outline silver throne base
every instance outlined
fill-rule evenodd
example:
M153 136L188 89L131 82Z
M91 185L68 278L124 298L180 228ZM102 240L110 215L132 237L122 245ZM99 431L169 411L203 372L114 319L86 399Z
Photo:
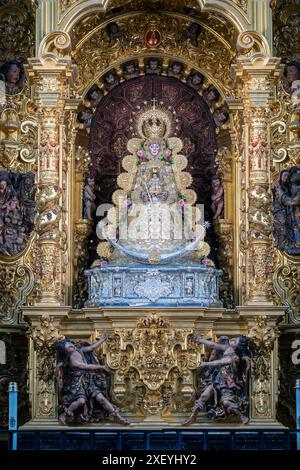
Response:
M204 307L215 306L223 306L219 299L219 279L221 271L202 265L189 266L171 265L128 265L123 266L107 265L107 266L91 268L85 271L88 281L88 287L89 297L84 306L112 306L116 305L125 306L195 306Z

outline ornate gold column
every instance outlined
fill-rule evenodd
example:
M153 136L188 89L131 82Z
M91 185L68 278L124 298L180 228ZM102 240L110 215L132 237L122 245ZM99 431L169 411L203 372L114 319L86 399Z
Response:
M272 226L270 180L270 134L269 111L273 96L274 84L280 73L280 58L269 58L266 53L253 53L252 55L239 57L235 68L237 76L240 81L240 89L243 101L244 135L243 161L244 169L244 183L241 193L241 212L240 216L243 220L245 233L244 246L244 264L245 274L244 281L246 289L243 294L242 303L250 305L273 305L273 257Z
M70 304L70 291L72 271L69 267L71 258L72 210L72 178L73 174L72 155L74 140L71 133L74 122L71 115L77 108L77 103L71 96L70 91L74 76L75 68L68 53L71 47L69 35L63 33L52 33L43 39L40 45L38 58L29 59L26 69L33 98L38 109L39 118L37 191L36 200L37 215L36 219L35 274L36 295L33 306L22 308L23 314L31 325L29 335L30 339L29 378L30 395L32 406L32 420L25 426L48 426L57 423L57 394L55 378L56 356L55 344L60 338L60 327L62 319L68 316L71 307L64 306Z
M59 37L53 37L47 48L44 44L44 50L39 59L30 59L27 68L27 72L34 91L35 99L39 110L40 124L38 170L38 189L36 201L37 211L36 231L38 235L36 249L36 255L35 280L37 288L37 296L36 303L46 305L52 304L61 305L65 304L67 297L65 286L65 267L67 263L65 259L66 245L65 229L62 214L67 212L68 206L64 195L65 185L65 143L66 139L64 125L66 101L69 95L69 90L74 68L69 57L61 58L53 52L53 46L60 44ZM66 41L66 36L62 35L61 42Z
M279 331L277 325L284 318L285 308L278 306L266 306L262 307L246 306L236 307L240 320L244 319L247 323L247 329L246 334L250 341L249 345L252 352L250 375L249 391L250 411L249 409L250 426L257 427L277 426L281 424L277 421L278 384L278 370L279 366L278 355L278 343Z

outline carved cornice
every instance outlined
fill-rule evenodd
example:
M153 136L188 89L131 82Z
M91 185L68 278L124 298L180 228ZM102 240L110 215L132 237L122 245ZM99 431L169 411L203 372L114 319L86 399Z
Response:
M181 11L183 6L193 9L196 12L213 12L223 16L230 23L240 32L248 29L251 24L247 16L248 6L248 0L189 0L185 2L178 0L135 0L131 1L115 0L111 1L105 0L89 0L76 2L72 0L61 0L60 5L60 14L59 25L60 29L69 32L88 14L92 12L98 14L109 12L113 8L124 7L128 9L130 6L132 10L148 10L155 9L155 11L163 10L176 11Z
M32 58L28 59L28 63L25 67L29 80L30 84L34 86L37 101L40 101L43 106L48 107L63 107L66 99L70 98L70 92L69 88L73 83L75 79L76 67L71 61L70 57L60 57L58 49L52 49L45 45L45 54L42 55L40 59L36 58ZM48 41L52 44L52 40ZM51 50L51 52L46 51Z
M274 86L276 83L282 72L282 67L280 64L281 59L270 57L263 52L259 53L255 52L247 56L243 55L238 57L236 65L234 65L233 69L235 73L237 81L243 89L241 92L244 98L248 98L250 106L257 107L264 107L268 105L274 91Z

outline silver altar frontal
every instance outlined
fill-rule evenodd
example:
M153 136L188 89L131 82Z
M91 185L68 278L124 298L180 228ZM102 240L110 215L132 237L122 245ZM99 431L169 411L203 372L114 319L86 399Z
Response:
M114 305L127 306L194 306L205 307L214 306L219 307L223 306L219 299L219 283L220 271L204 265L194 266L166 265L133 265L127 266L110 265L88 269L84 272L88 279L88 286L89 297L85 306L110 306Z

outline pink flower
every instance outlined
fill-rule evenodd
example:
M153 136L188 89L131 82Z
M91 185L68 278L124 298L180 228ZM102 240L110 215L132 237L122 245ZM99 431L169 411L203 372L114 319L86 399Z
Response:
M166 158L167 158L171 157L172 151L170 149L166 149L165 156L166 154Z
M184 207L185 204L183 199L180 199L178 202L178 203L181 208L185 208Z
M100 266L104 266L108 265L108 262L106 261L101 261L100 264Z
M208 259L204 259L204 261L203 259L201 263L207 265L208 265L209 262Z
M132 203L131 199L126 199L124 203L125 209L127 212L129 208L132 204Z
M138 150L137 152L137 156L142 157L144 157L143 151L142 150Z

